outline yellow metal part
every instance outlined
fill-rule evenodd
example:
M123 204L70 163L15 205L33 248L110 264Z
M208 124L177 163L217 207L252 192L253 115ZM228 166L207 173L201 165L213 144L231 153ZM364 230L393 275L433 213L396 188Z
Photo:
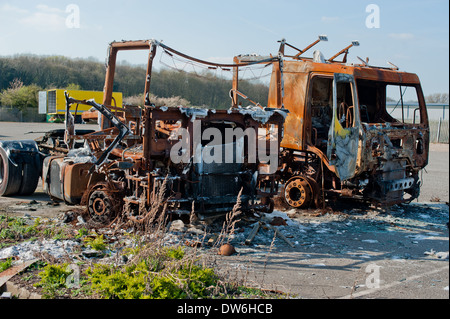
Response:
M350 134L350 130L343 128L339 121L338 120L337 116L334 120L334 129L335 135L342 137L340 138L345 138L346 136Z

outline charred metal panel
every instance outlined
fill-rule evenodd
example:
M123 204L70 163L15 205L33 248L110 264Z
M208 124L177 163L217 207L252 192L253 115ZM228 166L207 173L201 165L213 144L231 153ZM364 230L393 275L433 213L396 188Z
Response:
M64 201L63 190L63 176L61 176L61 163L63 162L63 158L58 158L49 162L48 183L48 189L49 195L58 199Z
M73 164L69 162L65 162L62 167L64 171L62 175L64 178L63 184L64 200L71 204L79 204L83 195L90 185L94 185L104 180L104 176L95 172L91 173L89 172L92 167L92 163L77 163Z
M92 163L74 163L66 160L68 158L60 157L48 157L44 159L43 180L43 189L50 196L70 204L79 204L83 195L90 184L94 184L104 180L104 176L95 172L91 173L89 172L93 165Z
M305 124L305 105L306 91L308 84L309 73L301 73L296 70L291 70L291 64L286 65L283 73L284 79L284 93L283 102L284 106L289 112L286 118L284 126L284 137L281 143L282 147L290 148L299 150L303 150L305 147L305 133L306 129ZM274 65L274 71L272 72L271 83L269 88L268 107L273 108L281 108L278 95L279 95L279 89L276 84L277 74L278 71Z
M242 186L242 179L241 175L246 173L242 172L244 160L243 155L243 148L238 146L237 143L232 143L231 148L224 144L215 146L220 148L222 156L220 163L207 163L201 158L197 160L198 164L194 164L194 181L198 182L196 189L198 196L203 198L207 201L211 199L228 195L237 196ZM233 152L233 157L237 161L234 163L226 163L225 159L226 153L230 148ZM208 149L208 145L203 147L199 145L199 151L195 154L203 154Z

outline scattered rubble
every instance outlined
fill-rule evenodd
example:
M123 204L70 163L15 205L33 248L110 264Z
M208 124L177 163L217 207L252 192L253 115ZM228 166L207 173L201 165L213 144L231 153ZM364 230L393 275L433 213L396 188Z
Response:
M429 251L424 252L424 255L426 255L440 259L448 259L449 257L449 252L437 252L432 249Z
M16 245L5 248L0 251L0 259L5 259L11 257L18 257L20 260L25 261L34 259L36 254L47 253L55 258L59 259L64 258L68 256L74 252L77 246L79 246L79 242L71 240L48 240L44 239L42 240L35 240L23 242Z
M272 214L264 214L261 219L249 219L239 222L236 226L234 233L229 236L229 242L234 248L242 246L238 252L243 252L252 248L266 249L271 245L284 249L301 247L305 249L323 247L331 251L345 251L346 243L342 240L342 236L354 239L361 246L380 247L385 246L382 235L397 232L404 233L405 237L413 243L441 236L442 232L447 230L448 212L448 205L436 203L422 204L413 203L409 205L407 210L402 206L396 206L388 212L383 212L379 210L366 210L353 209L336 212L329 210L323 214L317 214L316 210L305 211L292 209L284 212L275 210ZM81 239L36 239L0 249L0 259L16 256L22 260L29 260L35 257L35 253L41 253L45 252L58 259L77 254L86 258L99 257L99 253L94 253L87 248L83 248ZM213 247L220 233L221 222L208 225L204 223L194 225L186 224L181 220L174 220L167 225L163 240L166 245L184 245L206 249ZM130 233L133 229L121 230L113 234L112 230L105 228L97 230L98 235L103 234L112 244L110 253L114 253L114 245L127 245L131 242L120 237ZM87 225L86 221L74 211L68 211L53 219L57 223L75 223L74 227L79 228ZM449 254L432 247L423 255L443 259L447 259Z
M133 248L141 242L160 241L163 246L181 246L198 251L200 255L210 254L215 255L237 271L246 268L246 272L253 269L252 263L235 262L236 258L247 260L260 260L266 263L270 255L285 252L293 252L300 263L317 275L319 269L328 269L331 259L313 256L330 256L370 262L385 260L400 262L407 260L425 260L448 261L448 232L447 223L449 214L447 205L438 203L413 203L407 206L396 206L387 211L375 209L364 210L360 208L316 210L293 210L282 211L276 210L271 214L262 214L260 218L244 217L236 224L233 233L228 235L224 245L220 245L222 224L221 220L212 223L198 222L191 224L178 220L169 222L162 233L146 233L130 227L114 229L114 224L110 227L89 229L89 219L83 224L78 223L80 216L76 210L71 210L56 217L48 219L47 223L72 228L71 238L54 239L48 238L36 238L0 249L0 260L15 257L14 265L38 258L60 262L77 262L82 261L100 263L126 264L134 256L123 253L124 249ZM86 244L86 238L94 239L101 237L106 245L105 249L97 250ZM37 217L27 216L30 224ZM420 252L416 247L424 247Z

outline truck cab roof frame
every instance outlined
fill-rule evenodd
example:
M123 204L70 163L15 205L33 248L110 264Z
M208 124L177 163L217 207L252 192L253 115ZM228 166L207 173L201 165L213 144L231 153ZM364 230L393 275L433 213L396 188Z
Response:
M111 105L113 86L117 55L118 51L125 50L149 50L144 92L145 96L145 104L150 105L149 97L150 95L150 89L153 60L156 55L157 47L161 47L163 50L168 51L181 57L209 66L223 68L236 68L248 66L256 64L267 63L272 63L278 61L279 57L269 57L263 60L244 62L240 63L224 64L211 62L195 58L173 49L159 41L153 39L148 40L124 41L110 43L109 48L106 69L103 103L105 105Z

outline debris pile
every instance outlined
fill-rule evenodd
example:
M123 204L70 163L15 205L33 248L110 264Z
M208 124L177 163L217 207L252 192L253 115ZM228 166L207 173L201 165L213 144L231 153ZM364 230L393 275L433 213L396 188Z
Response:
M395 207L388 213L375 210L366 211L353 209L336 212L328 210L323 214L317 210L303 211L293 209L285 212L275 211L271 214L263 214L261 218L241 218L233 227L233 231L226 234L226 240L221 238L224 226L220 221L209 224L204 222L186 223L179 219L168 223L159 238L166 246L183 245L207 250L213 248L217 251L224 244L229 244L232 248L225 246L231 253L221 253L222 255L243 254L258 250L267 251L271 245L280 249L301 249L307 251L319 248L327 251L344 253L358 242L359 247L377 245L381 250L385 243L384 238L390 234L402 234L402 240L407 239L413 245L421 241L439 237L447 228L448 206L444 204L432 203L428 204L411 204L406 212L403 207ZM69 257L74 258L86 258L111 256L117 253L124 247L133 245L132 234L140 236L142 240L156 240L156 234L136 232L135 228L119 229L103 228L87 231L89 223L84 221L75 211L69 211L51 220L59 226L71 224L75 229L71 238L54 239L50 238L36 239L19 243L0 250L0 259L15 256L22 260L29 260L36 257L36 253L47 253L57 259ZM103 240L108 243L108 251L102 254L94 253L85 242L86 237L95 238L103 235ZM442 247L432 247L421 253L425 256L443 259L448 258L448 252L442 251ZM32 223L33 217L27 215L26 219ZM399 258L393 252L391 258ZM86 231L86 235L81 236L82 230Z
M41 254L47 254L51 255L54 259L63 259L67 257L72 255L76 250L79 245L79 242L71 240L67 240L45 239L41 240L35 239L37 240L28 241L17 244L0 250L0 259L4 259L12 257L17 257L19 260L24 261L32 260Z

